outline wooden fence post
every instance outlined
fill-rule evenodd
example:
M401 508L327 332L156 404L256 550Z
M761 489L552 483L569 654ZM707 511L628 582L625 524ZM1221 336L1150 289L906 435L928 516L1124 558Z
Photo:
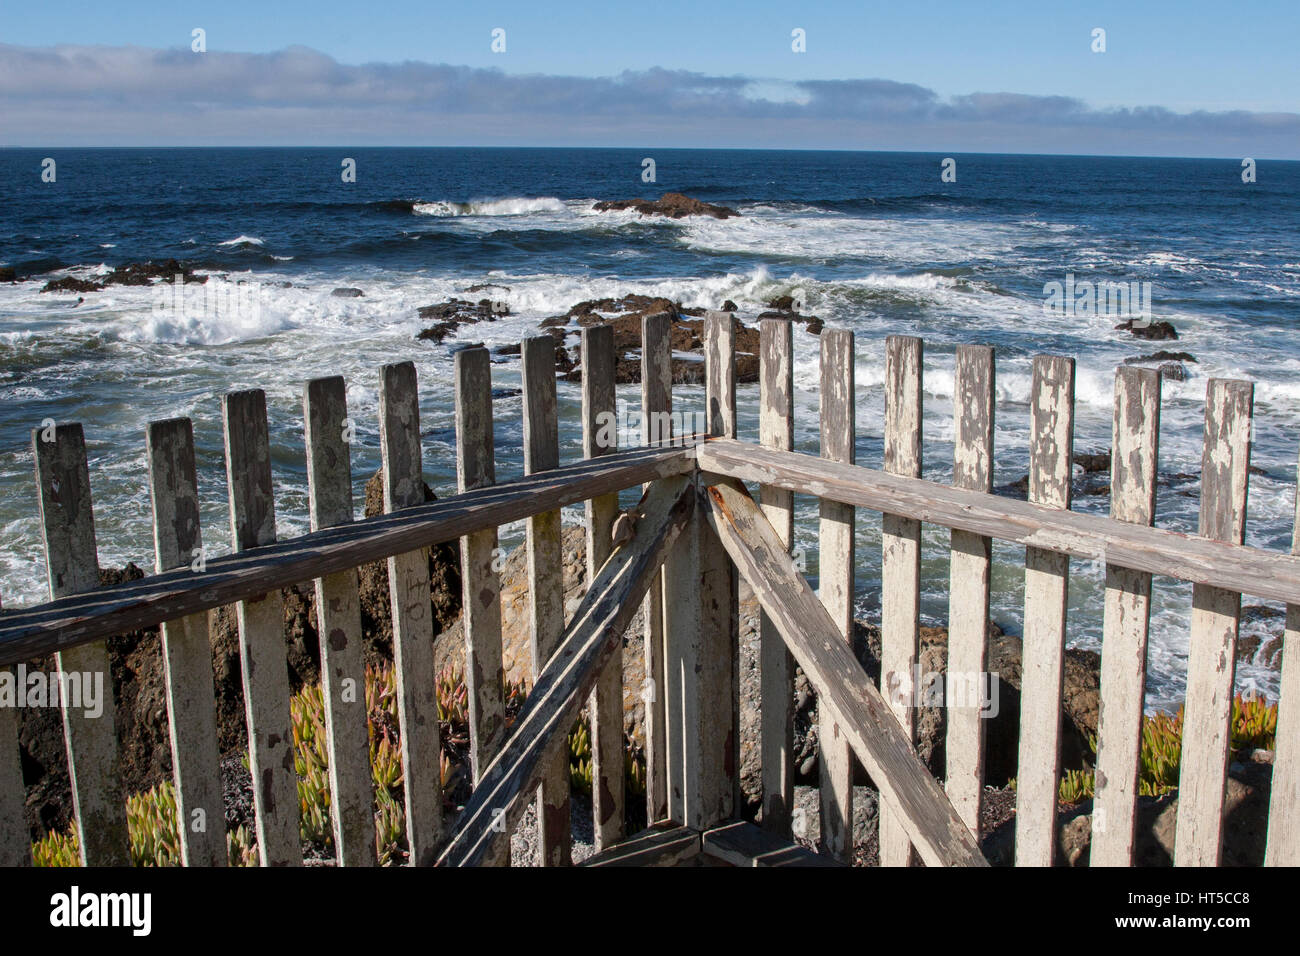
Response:
M26 793L20 764L16 706L0 706L0 868L32 866L30 834L24 815ZM14 681L14 676L8 668L0 669L0 676Z
M161 641L164 659L170 738L182 859L184 866L226 866L228 860L208 615L202 612L161 624ZM158 573L189 566L204 574L193 430L190 419L182 418L150 423L146 438L150 491L154 519L155 569Z
M698 515L693 520L698 530L700 570L699 751L701 758L701 828L732 820L739 802L738 576L730 557L716 536L706 532ZM706 411L709 435L730 438L737 437L735 337L734 318L729 312L709 311L704 320L704 349L706 357Z
M684 782L677 778L681 770L675 757L679 752L669 737L680 733L682 717L676 712L668 713L681 704L680 683L677 672L668 673L665 662L666 652L673 639L665 637L664 591L666 575L661 570L655 577L642 604L644 621L643 651L646 683L643 694L646 759L647 821L653 823L669 818L678 819ZM647 445L665 442L672 436L661 434L672 412L671 317L668 313L658 313L642 319L642 378L641 439ZM684 541L680 541L670 554L668 575L672 574L683 553ZM683 534L683 540L694 532L689 527ZM670 752L674 753L673 766L669 766Z
M375 801L369 755L369 739L358 571L352 569L315 580L321 670L332 799L332 822L337 859L342 866L373 866L378 864L374 818ZM350 455L350 432L344 379L337 376L309 381L304 393L305 446L308 470L310 519L312 531L350 523L354 517Z
M1218 866L1221 852L1224 786L1230 749L1236 650L1240 612L1240 593L1208 585L1194 585L1178 806L1174 860L1175 866ZM1253 383L1212 378L1208 383L1202 466L1199 535L1240 545L1244 542L1253 405Z
M470 721L470 751L473 779L476 784L503 742L505 730L503 691L504 682L502 650L498 532L494 526L460 538L466 650L465 678L468 686ZM496 484L490 356L486 348L471 348L455 353L455 375L458 493Z
M763 790L762 823L764 829L783 836L790 835L794 799L793 732L794 708L794 660L775 625L764 611L760 619L760 676L761 766ZM793 350L793 323L785 319L764 319L760 325L760 444L789 452L793 449L794 419ZM794 528L793 492L767 485L760 487L762 511L787 549L792 545Z
M417 866L434 865L442 835L441 747L438 720L428 548L422 548L387 559L393 621L393 645L405 795L409 864ZM380 377L380 418L385 512L389 513L424 504L422 455L417 377L413 362L383 365Z
M128 865L129 857L125 802L122 793L111 670L106 641L99 640L57 653L58 674L102 683L101 713L92 716L82 700L69 700L70 694L60 693L60 698L73 799L83 866ZM99 586L97 553L84 437L80 423L57 426L48 442L44 429L33 429L32 441L50 592L54 598L93 590Z
M1107 564L1099 694L1105 705L1099 712L1090 866L1131 866L1139 788L1139 771L1152 574ZM1157 370L1129 366L1119 368L1116 375L1111 466L1111 518L1151 526L1155 520L1161 378Z
M587 704L591 727L594 840L597 852L619 843L625 834L625 792L623 716L623 647L620 639ZM613 423L616 408L614 339L612 325L600 325L583 329L581 343L583 436L584 457L593 458L617 451L617 429L601 427ZM587 582L594 582L611 549L611 530L618 511L618 495L614 493L587 500L585 508L587 559Z
M888 513L882 516L881 647L881 684L908 740L915 744L915 720L916 668L919 652L920 572L920 521ZM884 471L919 478L922 470L923 374L923 340L914 337L890 336L886 343ZM879 857L881 866L908 866L912 861L911 844L894 811L883 805L879 812Z
M821 458L850 463L855 462L856 413L855 408L855 352L853 332L842 329L825 329L821 335ZM853 852L852 813L852 753L848 742L829 710L819 706L820 811L822 850L843 863L851 860ZM818 595L845 641L851 645L853 633L853 604L855 561L855 508L824 499L820 502Z
M1056 839L1056 812L1059 792L1061 707L1069 563L1069 555L1027 546L1025 562L1025 599L1020 735L1018 764L1015 857L1017 866L1051 866ZM1030 502L1068 511L1071 501L1074 405L1074 359L1043 355L1035 357L1031 403Z
M984 687L987 664L987 640L990 594L991 538L959 530L950 531L950 576L947 674L971 677ZM955 353L953 486L986 493L992 492L995 407L995 356L990 347L963 345ZM946 792L961 817L978 841L984 777L984 710L980 702L963 701L964 707L946 700Z
M1286 620L1279 691L1275 754L1272 777L1265 861L1266 866L1300 866L1300 604L1289 603L1286 608ZM1292 553L1300 555L1300 492L1296 498Z
M294 866L302 864L299 807L294 759L289 683L283 628L283 597L277 589L258 599L239 602L236 606L244 697L249 740L249 766L253 783L259 855L263 866ZM266 403L262 390L232 392L222 396L222 406L233 551L243 551L274 543L276 534Z
M532 667L534 681L554 652L565 628L560 511L545 512L528 519L526 538L529 578ZM524 470L529 475L559 467L559 451L555 365L555 339L548 334L524 339L521 350L522 384L524 395ZM568 866L571 861L570 783L566 737L561 735L553 753L546 757L546 767L538 793L537 816L542 866Z
M491 760L495 757L505 739L504 682L501 618L498 531L494 526L460 538L465 652L465 677L468 695L472 781L477 786ZM455 377L458 492L463 492L496 484L490 356L486 348L471 348L455 353ZM510 865L510 841L504 838L496 842L491 859L495 865Z

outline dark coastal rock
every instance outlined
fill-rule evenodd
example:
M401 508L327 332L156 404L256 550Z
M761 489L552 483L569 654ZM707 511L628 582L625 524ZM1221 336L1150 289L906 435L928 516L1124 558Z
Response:
M195 274L191 268L175 259L170 259L160 262L153 261L130 263L116 268L105 276L96 280L79 279L75 277L68 277L47 281L41 292L70 292L81 293L99 291L111 285L140 286L152 285L156 279L173 283L178 275L185 284L206 284L208 276Z
M670 192L653 201L641 199L613 200L599 201L594 204L595 211L620 211L630 209L647 216L655 215L678 219L689 216L704 215L719 219L724 219L740 216L738 212L727 207L711 204L674 192Z
M103 290L105 286L99 282L70 276L48 281L41 289L41 293L56 292L83 293Z
M454 335L462 325L471 324L483 321L494 321L499 317L510 313L505 303L485 298L474 302L457 298L453 298L441 303L420 307L417 311L419 318L426 320L435 320L435 324L417 334L417 339L441 343L447 336Z
M364 297L364 293L361 289L353 287L340 287L332 290L331 295L335 297L346 298Z
M727 298L722 305L720 311L733 312L738 311L738 308L735 302Z
M6 267L4 268L0 268L0 282L5 282L14 283L18 281L17 275L14 269Z
M1081 468L1086 474L1109 472L1111 468L1111 450L1107 449L1101 452L1091 453L1076 453L1073 458L1074 466Z
M1172 381L1185 381L1188 376L1188 372L1185 366L1179 363L1170 362L1160 365L1158 369L1159 374L1162 379L1168 379Z
M1180 351L1175 352L1160 350L1149 354L1133 357L1124 358L1124 365L1143 364L1165 362L1179 362L1198 363L1197 359L1189 353Z
M1130 319L1115 326L1115 329L1128 331L1136 337L1147 340L1178 340L1178 333L1172 324L1166 321L1152 322L1144 324L1135 324L1135 320Z
M797 302L792 295L781 295L769 300L767 304L770 311L760 313L758 317L759 321L770 318L783 319L804 324L810 334L818 335L824 327L824 323L819 317L811 315L804 315L796 311Z
M566 336L589 326L608 324L613 328L616 357L616 383L623 384L640 383L642 321L647 316L664 313L670 316L670 331L673 378L674 384L700 384L704 382L703 342L704 308L685 308L669 298L632 294L621 297L586 300L575 305L562 315L552 316L539 323L562 343ZM732 313L736 339L737 382L754 383L758 381L760 330L745 325ZM581 381L581 347L577 343L571 351L562 347L557 349L557 367L567 381Z

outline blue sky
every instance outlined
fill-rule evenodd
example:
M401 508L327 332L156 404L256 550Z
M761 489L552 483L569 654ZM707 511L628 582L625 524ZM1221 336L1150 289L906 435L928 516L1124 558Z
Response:
M19 145L337 142L347 133L364 143L648 145L657 131L683 145L778 145L771 120L781 117L801 145L1027 151L1202 155L1300 156L1300 71L1294 67L1300 45L1300 2L1268 0L1241 5L1200 1L1108 3L1002 2L962 3L790 2L504 3L356 2L74 3L7 4L0 42L0 142ZM159 64L159 51L189 51L192 28L206 30L208 58L228 65L204 64L208 81L225 84L211 96L191 82L194 61ZM567 110L517 95L525 77L622 82L550 84L552 103L569 102ZM349 92L341 109L295 85L306 70ZM815 81L883 80L920 94L880 99L880 88L815 86ZM807 105L809 97L848 105L845 118L830 110L751 109L752 102ZM62 61L39 87L32 84L34 58L51 48L64 50ZM160 119L210 111L212 128L178 131ZM452 87L413 68L418 65L470 67ZM722 99L701 100L722 87L689 77L745 78ZM791 29L806 30L807 53L791 52ZM506 52L491 52L491 30L506 29ZM1106 53L1091 51L1095 27L1106 29ZM456 137L441 128L437 118L455 118ZM403 104L393 90L404 83L413 92ZM677 107L684 95L693 101L684 118ZM361 91L387 90L368 104Z

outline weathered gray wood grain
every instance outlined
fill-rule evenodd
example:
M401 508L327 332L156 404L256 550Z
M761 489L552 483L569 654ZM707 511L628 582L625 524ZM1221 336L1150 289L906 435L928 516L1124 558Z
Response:
M503 693L504 679L501 622L500 576L498 569L498 528L490 527L460 538L463 593L463 621L466 647L465 670L469 702L471 769L476 783L504 740L505 724ZM462 493L495 484L495 464L490 355L485 347L457 351L455 358L455 377L458 492Z
M855 461L856 416L855 411L855 353L853 332L842 329L825 329L821 335L820 384L820 418L821 458L851 464ZM852 757L850 745L831 708L819 708L820 819L822 850L843 863L852 858ZM819 537L818 594L845 645L852 641L855 558L854 529L856 512L852 506L823 498L820 503Z
M669 554L666 573L659 573L643 601L644 622L643 649L645 684L643 691L647 804L647 820L653 823L673 816L673 791L677 790L679 799L684 783L672 779L677 768L669 765L669 734L679 732L682 719L680 712L669 712L682 701L682 691L676 678L681 664L676 661L671 672L665 660L670 644L675 654L682 654L697 635L681 633L683 628L696 626L671 617L680 615L679 609L665 610L664 599L667 575L690 573L690 569L675 567L675 561L690 554L674 548ZM642 318L642 398L641 441L648 446L660 444L671 438L672 389L671 348L671 314L657 313ZM671 636L666 635L668 628L678 632Z
M561 515L558 510L529 517L526 530L526 549L528 562L532 673L535 680L559 645L565 624L562 567ZM524 399L524 470L530 474L559 467L557 400L555 377L555 339L548 334L523 340L521 364ZM556 746L548 757L538 793L537 816L542 866L568 866L571 860L568 746Z
M681 865L701 852L701 838L698 830L664 821L584 861L579 865L589 867L661 867Z
M613 846L625 836L625 791L623 719L623 652L621 641L597 682L587 706L591 724L594 840L598 851ZM617 452L617 430L601 428L616 414L614 337L612 326L598 325L583 330L581 342L583 376L582 401L584 457L593 458ZM607 494L586 502L587 581L593 581L611 550L611 532L618 509L618 494ZM615 440L606 440L611 431Z
M1300 557L1102 517L1053 509L1009 498L943 486L925 480L904 478L868 468L825 461L812 456L774 451L755 444L712 440L694 448L701 470L762 484L771 484L881 512L900 513L928 523L969 531L1004 541L1164 575L1196 583L1204 583L1288 603L1300 602Z
M556 650L538 676L504 746L488 768L462 812L450 840L439 861L441 865L476 865L486 858L500 833L494 823L519 800L530 799L546 771L546 762L558 744L563 744L570 727L640 604L666 554L695 508L695 496L690 478L672 478L656 483L644 502L644 515L630 541L610 555L573 615Z
M973 679L982 688L986 670L992 538L962 530L950 531L948 674L962 676L967 687ZM956 355L954 395L954 486L987 494L992 491L995 411L995 359L993 350L985 346L959 345ZM948 701L946 741L946 792L963 820L978 839L984 781L984 712L978 700Z
M1220 862L1223 822L1223 796L1231 738L1231 717L1241 593L1214 585L1196 584L1194 590L1179 787L1179 801L1174 858L1175 866L1215 866ZM1212 378L1208 383L1202 465L1199 531L1205 537L1241 544L1244 539L1253 407L1253 383Z
M298 866L303 862L299 834L299 806L294 758L289 682L283 628L283 598L276 589L259 598L239 602L236 607L246 719L249 738L249 767L253 782L259 856L262 866ZM271 544L276 539L275 516L265 395L260 389L228 393L221 398L233 551L245 551Z
M788 837L791 833L794 791L794 671L793 658L772 621L764 613L760 620L760 732L762 787L762 826L766 831ZM763 319L760 328L760 445L790 452L794 445L793 323L783 319ZM793 542L794 524L793 493L773 486L764 486L759 489L763 513L788 549Z
M228 858L222 785L218 746L211 648L207 613L199 613L162 624L161 633L168 712L168 725L183 865L190 866L226 866ZM190 419L182 418L150 423L146 442L150 492L154 519L155 571L163 572L177 568L198 568L197 575L205 573L200 523L193 431Z
M897 514L882 515L881 626L881 685L907 738L915 743L914 676L919 653L920 573L920 522ZM922 466L923 376L923 342L916 337L890 336L886 342L884 471L920 478ZM882 806L879 819L879 858L882 866L909 866L912 856L910 843L894 812Z
M1267 866L1300 866L1300 603L1287 605L1278 702L1275 751L1272 777L1265 860ZM1300 493L1297 493L1292 553L1300 552Z
M1056 839L1056 816L1060 769L1060 728L1068 593L1069 555L1036 547L1025 548L1025 601L1021 703L1021 728L1017 777L1016 865L1024 866L1051 866ZM1036 356L1031 397L1031 428L1029 500L1045 507L1068 510L1071 499L1074 409L1074 359L1057 356Z
M721 484L709 486L703 507L712 528L783 635L795 658L819 694L819 705L832 712L834 720L879 789L883 800L897 812L913 845L927 865L987 865L969 831L913 749L884 698L860 666L837 623L797 571L777 535L742 488Z
M373 781L369 758L369 739L358 572L354 569L315 579L320 658L331 790L331 815L337 858L342 866L377 866ZM310 519L312 530L351 523L354 518L346 388L343 378L336 376L309 381L304 392L305 449L307 459Z
M17 725L17 710L13 707L0 707L0 868L27 867L32 865L30 834L24 815L26 793L19 756L19 743ZM7 674L4 679L13 680L12 674Z
M250 551L211 558L203 578L196 578L188 567L9 612L0 618L0 665L16 664L118 633L155 626L162 622L250 598L297 583L455 539L478 530L521 520L539 511L552 510L655 479L694 472L694 450L689 446L663 449L630 449L599 460L572 463L550 472L513 479L491 487L282 541Z
M60 674L80 676L81 681L102 681L101 712L97 714L64 696L60 698L74 808L83 866L127 865L129 861L124 797L122 792L111 671L106 642L102 640L61 651L56 659ZM85 441L80 423L57 426L50 442L44 440L43 429L33 429L32 440L49 586L53 598L92 590L98 586L98 564Z
M739 673L738 576L723 547L711 536L699 530L700 652L699 664L701 791L699 826L700 830L735 817L739 803ZM704 350L706 358L706 424L710 435L733 438L737 435L735 325L731 313L707 311L704 322Z
M1106 587L1100 679L1100 699L1105 702L1099 713L1090 866L1131 866L1139 784L1139 767L1151 592L1151 574L1109 564L1106 569ZM1112 443L1111 516L1117 520L1152 525L1155 514L1161 379L1157 370L1128 366L1117 369Z
M434 864L442 833L441 749L437 705L428 552L423 548L394 555L388 561L393 627L394 667L398 707L409 858L410 865L421 866ZM385 512L420 506L424 502L422 456L417 377L412 362L384 365L380 377L380 422Z

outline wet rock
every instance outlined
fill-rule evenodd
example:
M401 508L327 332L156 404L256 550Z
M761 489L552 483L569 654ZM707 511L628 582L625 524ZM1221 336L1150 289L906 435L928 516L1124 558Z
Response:
M417 312L420 319L433 320L435 324L417 334L417 339L440 343L447 337L456 333L461 326L486 321L494 321L499 317L510 313L505 303L485 298L474 302L453 297L445 302L420 307Z
M1152 322L1140 322L1131 319L1115 326L1115 329L1128 331L1136 337L1147 340L1175 340L1179 338L1177 332L1172 324L1166 321Z
M734 312L739 310L735 302L727 298L722 305L720 311Z
M1142 364L1164 362L1187 362L1197 364L1197 359L1189 353L1180 351L1175 352L1160 350L1152 353L1135 357L1129 357L1124 360L1124 365Z
M664 216L675 220L689 216L704 215L719 219L724 219L740 216L738 212L727 207L711 204L674 192L670 192L653 201L641 199L609 200L596 202L593 208L597 211L620 211L630 209L646 216Z
M1158 371L1162 379L1168 379L1172 381L1185 381L1188 376L1188 372L1185 366L1181 364L1172 362L1160 365Z
M102 290L105 286L99 282L70 276L48 281L41 289L41 293L56 292L84 293Z
M96 280L68 277L47 281L41 292L72 292L79 293L99 291L111 285L144 286L153 284L155 280L174 282L179 275L183 284L206 284L208 276L196 275L190 267L173 258L156 263L152 261L131 263L116 268L105 276Z
M8 282L13 283L18 281L18 278L14 269L6 267L4 268L0 268L0 282Z
M346 298L364 297L364 293L361 289L353 287L340 287L332 290L331 295L335 297Z

